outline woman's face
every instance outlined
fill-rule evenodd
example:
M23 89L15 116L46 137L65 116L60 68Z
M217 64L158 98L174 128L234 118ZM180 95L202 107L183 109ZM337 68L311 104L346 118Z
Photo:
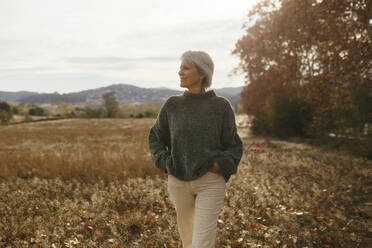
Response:
M197 69L194 64L186 62L187 61L182 61L179 72L178 73L180 77L180 86L186 88L200 88L201 86L201 81L202 77L197 70Z

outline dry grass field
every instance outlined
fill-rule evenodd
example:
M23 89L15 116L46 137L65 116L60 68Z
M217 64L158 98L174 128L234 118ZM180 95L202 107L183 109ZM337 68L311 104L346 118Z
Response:
M145 247L180 247L175 218L176 214L168 196L166 177L158 172L151 162L147 141L148 132L155 119L87 119L60 120L0 127L0 247L111 247L120 248ZM238 117L239 132L244 142L244 153L238 172L228 182L225 203L218 222L217 247L372 247L372 220L372 162L359 158L328 152L303 144L251 137L243 119Z
M73 119L42 122L0 127L0 178L7 179L18 177L23 178L34 177L47 178L76 179L82 182L96 182L101 178L107 181L132 177L160 174L152 165L147 142L148 129L153 123L154 119L145 118L141 119Z

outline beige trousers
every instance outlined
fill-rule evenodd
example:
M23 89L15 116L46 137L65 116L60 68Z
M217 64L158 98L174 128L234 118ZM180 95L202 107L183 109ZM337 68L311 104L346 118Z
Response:
M211 172L207 172L206 174L192 181L182 181L171 175L168 175L168 190L171 200L175 207L177 215L177 223L178 229L182 242L184 248L214 248L215 244L218 218L221 210L223 206L226 188L226 183L222 175Z

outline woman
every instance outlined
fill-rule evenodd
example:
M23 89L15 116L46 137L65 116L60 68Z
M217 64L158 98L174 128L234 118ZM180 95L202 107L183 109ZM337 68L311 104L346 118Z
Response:
M213 90L206 91L205 89L211 86L214 65L212 60L207 53L200 51L187 51L182 55L179 74L180 78L180 86L187 89L183 94L169 97L162 106L155 123L151 129L148 137L152 160L156 167L168 175L168 190L170 198L176 209L178 229L184 248L208 248L215 247L215 243L218 217L223 206L227 182L232 174L236 173L238 165L242 156L243 145L236 128L234 113L230 103L226 98L216 95Z

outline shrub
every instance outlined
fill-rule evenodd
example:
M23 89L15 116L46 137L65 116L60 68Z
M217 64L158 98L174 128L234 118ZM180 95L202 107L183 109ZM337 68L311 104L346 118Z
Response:
M45 111L46 110L40 107L36 106L34 107L30 109L29 108L28 114L32 116L46 116L47 114L47 112Z
M77 116L76 112L75 111L71 111L65 115L67 118L76 118Z
M84 112L83 117L88 118L103 118L107 116L105 110L102 108L94 108L86 107L85 109L84 107Z
M261 115L258 119L257 117L253 119L251 130L254 135L269 135L276 136L282 138L295 137L293 136L302 137L307 137L312 135L311 126L314 113L313 107L305 101L297 97L291 96L282 96L277 99L271 110L271 114L267 115Z
M270 118L270 122L272 134L281 138L297 136L298 137L306 137L310 135L310 127L314 114L313 107L304 100L297 97L291 96L283 96L278 99L274 105L272 116Z
M359 89L354 92L352 98L352 112L351 110L352 116L352 126L357 129L357 131L362 133L366 124L372 124L372 93L366 89Z
M145 116L143 117L157 117L157 113L156 112L154 109L147 109L145 110L143 115Z
M8 123L11 119L13 115L11 108L11 106L6 102L0 102L0 123L3 124L8 124Z
M271 131L269 125L269 121L267 117L265 117L260 119L256 118L253 119L252 122L251 130L253 135L270 135L271 133Z
M20 112L18 107L16 106L12 106L11 110L13 114L17 115L18 113L19 115L19 111Z
M33 121L32 117L28 114L27 113L24 117L23 122L32 122Z

